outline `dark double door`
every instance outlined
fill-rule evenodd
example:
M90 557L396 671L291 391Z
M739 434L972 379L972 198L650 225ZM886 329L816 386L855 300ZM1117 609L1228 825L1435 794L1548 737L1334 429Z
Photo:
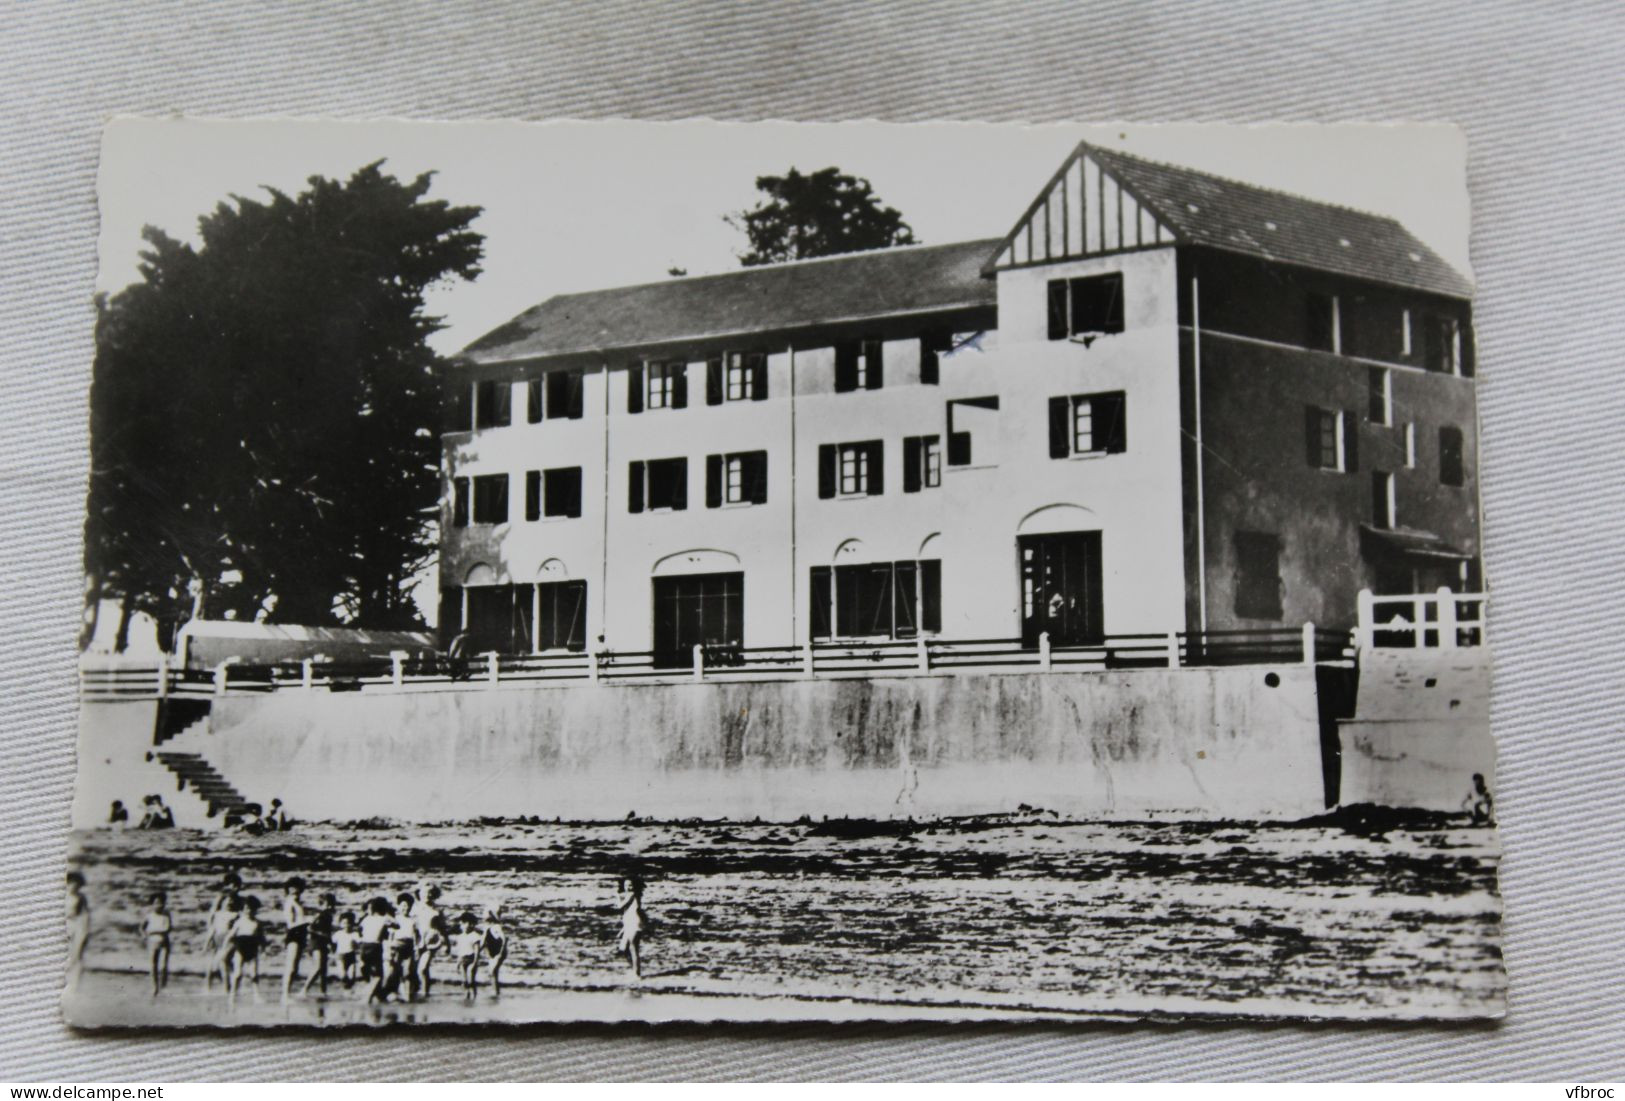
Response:
M518 654L559 649L575 651L585 650L586 581L568 581L555 583L479 586L466 588L468 653L475 654L491 651Z
M697 644L717 652L717 659L730 650L736 652L743 642L743 572L657 577L653 579L653 647L655 665L663 667L682 667L692 663L693 647Z
M1104 640L1102 590L1101 535L1098 531L1018 536L1018 561L1021 582L1022 642L1025 647L1037 648L1040 634L1047 632L1052 646L1099 644Z

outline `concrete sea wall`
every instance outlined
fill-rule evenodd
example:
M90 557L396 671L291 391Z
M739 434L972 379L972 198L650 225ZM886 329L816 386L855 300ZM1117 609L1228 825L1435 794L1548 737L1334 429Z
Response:
M600 820L637 816L792 820L803 815L889 817L1010 812L1026 805L1078 816L1296 817L1324 810L1313 670L1290 668L1142 670L1130 672L626 686L614 685L342 694L289 692L218 699L207 730L181 737L252 800L282 796L296 816L319 819L389 818L426 821L521 815Z

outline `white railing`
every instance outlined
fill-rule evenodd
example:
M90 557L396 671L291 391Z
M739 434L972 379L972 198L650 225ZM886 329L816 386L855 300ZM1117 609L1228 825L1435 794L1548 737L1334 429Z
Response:
M1361 649L1451 649L1484 646L1487 639L1487 595L1483 593L1456 593L1447 587L1441 587L1433 593L1378 595L1363 589L1358 598L1358 624L1355 630L1355 645Z

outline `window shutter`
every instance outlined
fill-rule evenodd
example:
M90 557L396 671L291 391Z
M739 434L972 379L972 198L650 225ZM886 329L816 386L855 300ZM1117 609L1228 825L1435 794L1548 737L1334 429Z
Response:
M1321 410L1314 406L1305 406L1305 419L1307 458L1309 466L1319 468L1321 464Z
M929 632L940 632L942 628L941 617L941 559L920 560L920 583L921 599L920 622L921 630Z
M1106 435L1104 450L1109 453L1121 453L1126 451L1126 398L1124 394L1118 393L1096 400L1104 405Z
M920 343L920 359L919 382L925 385L938 385L940 378L940 352L948 346L950 341L941 334L933 332L922 337Z
M864 351L866 363L866 388L871 390L880 389L883 385L883 369L884 365L883 344L879 341L865 342Z
M1342 421L1345 450L1344 459L1345 470L1349 472L1359 471L1358 452L1358 418L1350 412L1345 411L1338 414Z
M882 495L884 488L884 441L874 441L868 444L869 454L869 465L867 495Z
M627 413L632 414L640 413L644 410L645 384L645 367L641 364L636 364L629 369L627 375L628 383L627 406Z
M568 416L573 419L579 419L583 417L584 409L584 375L582 371L577 370L569 372L569 411Z
M857 387L857 357L860 349L855 342L839 342L835 348L835 391L840 392L854 391Z
M821 499L833 498L836 494L838 453L836 445L828 444L819 446L818 479L818 494Z
M1050 397L1048 405L1049 441L1049 454L1051 458L1064 458L1069 455L1071 448L1071 399L1064 397Z
M827 566L815 566L810 568L810 598L809 619L811 639L828 639L831 635L831 611L833 592L831 568Z
M470 520L470 483L468 478L458 478L453 480L453 527L468 527Z
M706 508L719 508L723 502L724 490L724 456L713 454L706 457Z
M922 437L906 437L903 442L904 452L903 489L905 493L913 493L921 490L922 444Z
M754 504L764 504L767 500L767 451L753 453L746 457L746 485L748 500Z
M759 355L754 358L752 366L752 399L756 401L766 400L768 396L767 356Z
M672 489L672 502L671 506L673 510L685 510L687 506L687 492L688 482L687 459L676 459L673 465L673 471L674 483Z
M971 436L970 432L950 432L948 442L948 465L969 465L972 460Z
M491 422L493 427L509 426L512 422L512 386L509 381L502 379L493 381L491 389L494 401Z
M1067 285L1065 280L1051 280L1048 284L1048 340L1059 340L1068 337L1067 300Z
M918 634L917 574L917 563L912 561L900 561L894 564L894 578L892 587L893 603L892 613L894 638L912 638Z
M707 361L706 392L707 405L720 405L723 401L723 361L719 356Z
M629 492L628 505L630 513L641 513L644 509L645 462L635 461L629 464Z
M687 408L687 363L675 363L668 366L671 379L671 391L670 404L673 409Z
M539 519L541 514L542 472L533 470L526 472L526 489L525 520L530 521L535 521Z
M468 431L472 429L472 387L466 383L457 383L449 386L447 391L448 397L445 407L444 430L448 432Z
M452 638L462 630L462 589L457 586L444 586L440 589L439 612L437 624L440 646L444 648L449 645Z
M509 475L495 475L492 482L491 511L492 515L489 522L496 524L507 523L509 518Z
M529 378L527 382L527 421L532 424L542 422L544 415L543 388L541 378Z

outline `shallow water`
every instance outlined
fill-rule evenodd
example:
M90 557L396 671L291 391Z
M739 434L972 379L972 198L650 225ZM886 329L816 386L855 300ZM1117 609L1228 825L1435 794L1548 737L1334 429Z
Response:
M807 825L713 824L498 824L370 829L321 825L257 837L185 831L76 834L75 865L85 872L95 927L87 957L91 968L122 970L144 967L137 931L144 895L163 888L175 920L175 998L199 984L198 947L211 886L234 870L267 907L272 941L278 940L282 883L295 873L308 880L307 903L332 890L345 910L427 880L442 887L447 914L499 904L511 944L504 982L554 990L601 990L624 985L625 965L616 955L615 877L634 869L647 881L646 987L718 997L835 998L1085 1012L1221 1012L1341 1016L1481 1015L1501 1012L1504 995L1494 833L1486 829L1397 830L1372 836L1331 828L1240 825L1040 823L917 826L910 832L839 838ZM275 987L281 966L279 946L265 960L266 987Z

